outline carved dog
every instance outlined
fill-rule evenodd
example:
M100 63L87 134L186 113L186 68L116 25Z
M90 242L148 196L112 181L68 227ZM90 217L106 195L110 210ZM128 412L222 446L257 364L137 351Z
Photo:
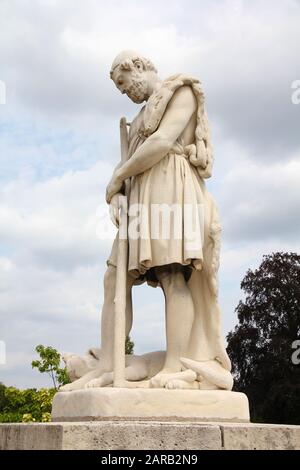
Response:
M175 374L166 374L162 380L166 383L161 383L157 384L150 380L150 386L154 387L179 388L218 389L224 389L231 390L233 383L232 377L229 371L225 370L217 360L199 362L184 358L180 358L185 370ZM142 381L146 379L150 379L160 372L163 366L165 358L165 351L157 351L139 355L126 355L125 362L125 379L128 381ZM66 365L67 371L72 382L97 369L101 363L101 349L95 348L90 348L84 356L80 356L73 353L64 353L62 357ZM106 372L99 377L90 381L86 384L85 388L102 387L112 385L113 381L113 372ZM72 390L72 383L61 388L62 391Z
M150 378L157 374L162 368L164 363L165 355L165 351L157 351L141 355L126 355L125 360L125 379L131 381L140 381L144 379ZM101 360L101 349L95 348L90 348L84 356L80 356L73 353L64 353L62 357L66 365L67 371L72 382L80 378L89 372L99 367ZM101 379L95 379L95 385L90 384L89 386L97 386L99 387L113 384L113 372L107 372L101 376Z

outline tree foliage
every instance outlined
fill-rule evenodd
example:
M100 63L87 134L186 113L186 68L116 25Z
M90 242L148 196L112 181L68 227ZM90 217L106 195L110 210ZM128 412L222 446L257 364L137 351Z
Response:
M125 342L125 354L132 355L134 351L134 343L130 338L130 336L127 336Z
M0 382L0 423L29 422L46 422L51 420L51 415L52 401L58 387L70 382L66 369L60 367L61 357L57 350L49 346L37 345L36 350L41 359L32 361L32 367L37 369L42 373L47 373L51 378L54 386L53 388L31 389L20 390L14 387L7 387ZM133 354L134 345L129 336L126 338L125 349L126 354Z
M39 355L41 359L32 361L32 368L36 368L42 373L48 373L52 380L53 385L56 390L61 386L65 384L70 382L70 380L66 368L60 368L61 357L60 353L54 348L49 346L38 345L35 349Z
M44 388L39 390L31 389L20 390L14 387L7 387L0 383L0 422L4 423L23 422L45 422L50 421L52 402L56 390L54 388L50 389L46 389Z
M264 256L261 265L254 271L248 270L240 286L246 295L245 300L240 301L236 310L239 323L228 336L228 352L231 357L235 382L235 389L246 393L250 402L251 417L253 421L280 423L300 424L300 364L293 363L292 358L294 341L300 338L300 256L295 253L283 253L279 252Z
M32 361L32 367L37 369L42 373L48 373L52 380L54 388L30 389L20 390L14 387L7 387L0 382L0 422L45 422L50 421L51 417L52 400L59 386L70 382L66 369L60 367L61 357L58 351L51 347L46 347L42 345L37 345L36 350L41 359Z

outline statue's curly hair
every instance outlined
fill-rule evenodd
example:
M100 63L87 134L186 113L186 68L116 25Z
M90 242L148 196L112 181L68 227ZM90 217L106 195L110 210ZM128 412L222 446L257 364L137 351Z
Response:
M115 71L118 67L122 70L130 71L135 69L135 64L137 61L141 62L144 68L144 70L148 71L152 71L157 73L157 70L153 63L148 59L144 57L140 56L138 56L134 57L128 58L117 64L110 70L110 78L112 78L114 70Z

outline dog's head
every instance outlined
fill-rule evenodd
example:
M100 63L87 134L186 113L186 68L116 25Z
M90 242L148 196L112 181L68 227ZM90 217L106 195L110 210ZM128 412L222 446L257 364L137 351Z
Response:
M66 369L70 378L72 382L77 379L99 366L100 354L100 350L96 348L90 348L84 356L80 356L76 354L72 353L66 352L62 354L62 358L66 365Z

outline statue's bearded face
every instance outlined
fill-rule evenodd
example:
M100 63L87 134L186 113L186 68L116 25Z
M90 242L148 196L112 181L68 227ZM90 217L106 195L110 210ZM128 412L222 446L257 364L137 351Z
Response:
M123 93L124 93L135 103L139 104L148 99L147 89L148 91L148 85L145 73L135 70L125 71L118 71L114 72L113 80L118 89Z

